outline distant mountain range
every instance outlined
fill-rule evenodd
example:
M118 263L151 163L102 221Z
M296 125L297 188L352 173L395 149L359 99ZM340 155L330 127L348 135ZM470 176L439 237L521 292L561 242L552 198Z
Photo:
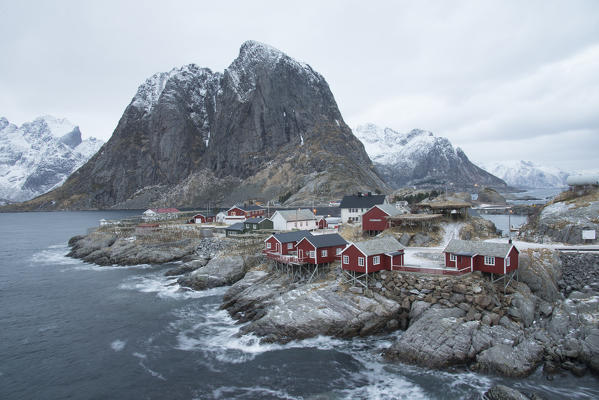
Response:
M73 209L169 207L183 207L211 203L227 204L250 199L263 200L278 200L287 204L305 203L312 200L327 201L355 191L388 191L387 187L377 174L363 146L345 123L325 79L307 64L297 61L271 46L249 40L241 46L238 56L222 74L192 64L154 75L142 84L126 109L110 139L103 148L61 186L46 194L12 209L34 210L45 209Z
M4 117L0 117L0 205L20 201L28 200L44 193L62 184L68 176L80 167L99 150L103 142L94 138L82 140L79 128L67 120L47 115L18 126L11 123Z
M567 186L566 181L569 173L557 168L540 165L530 161L514 160L491 163L481 165L482 168L506 181L510 186L524 188L541 188L562 187Z
M450 184L456 189L461 189L471 187L475 185L501 188L506 186L505 181L473 164L459 147L455 149L447 138L434 136L430 131L415 129L407 133L401 133L389 128L382 128L374 124L370 123L355 128L353 132L364 145L366 151L372 160L378 173L388 185L394 188L398 188L406 186L436 186Z

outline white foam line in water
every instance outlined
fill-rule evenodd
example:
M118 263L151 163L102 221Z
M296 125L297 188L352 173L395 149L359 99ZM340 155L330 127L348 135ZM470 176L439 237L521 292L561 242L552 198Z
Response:
M147 358L148 357L144 354L143 354L135 352L131 354L133 355L133 356L139 359L138 365L139 365L147 372L152 376L162 380L166 382L166 378L165 378L159 373L153 370L146 366L144 362Z
M123 350L124 349L126 345L126 341L120 340L116 339L118 340L113 341L110 346L115 352L119 352Z
M152 275L136 276L130 277L125 281L119 285L119 289L129 290L133 290L145 293L156 293L159 298L168 298L184 300L185 299L209 297L222 295L229 287L222 287L199 291L194 291L180 286L177 282L178 277L165 277L160 274L150 274Z
M65 256L68 252L68 248L65 244L60 246L50 246L49 248L45 249L33 254L30 258L31 266L36 266L40 264L65 265L73 265L80 264L81 261Z

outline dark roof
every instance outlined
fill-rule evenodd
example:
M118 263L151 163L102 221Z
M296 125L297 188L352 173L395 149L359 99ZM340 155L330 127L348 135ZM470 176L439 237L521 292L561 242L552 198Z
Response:
M319 248L346 245L347 241L338 234L334 233L334 234L315 235L305 238L318 249Z
M198 212L193 216L201 215L205 217L215 217L216 215L216 213L212 212Z
M225 230L232 231L244 231L244 225L242 222L238 222L227 227Z
M283 233L279 233L272 236L276 239L281 243L297 242L305 237L310 237L314 236L308 231L304 230L298 230L300 231L295 231Z
M261 210L265 210L265 208L260 206L252 205L245 206L241 205L235 205L229 209L236 208L238 208L244 211L250 211Z
M383 204L386 196L384 195L369 195L364 195L359 196L355 195L348 195L344 196L340 204L339 208L370 208L375 205Z
M244 223L248 223L257 224L261 222L267 218L261 217L257 217L255 218L250 218L245 221L244 222Z

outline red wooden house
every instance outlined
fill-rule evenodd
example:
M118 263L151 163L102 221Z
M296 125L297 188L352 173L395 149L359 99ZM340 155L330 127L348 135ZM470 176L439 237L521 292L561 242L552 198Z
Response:
M265 241L265 248L263 252L267 257L281 261L286 258L281 256L297 256L297 251L296 247L297 243L305 237L310 237L313 235L308 231L302 230L304 231L296 231L274 234L268 237Z
M306 236L297 243L297 257L300 262L317 265L318 264L330 263L340 258L340 254L347 244L347 241L337 234L326 234L322 235L316 235Z
M264 216L266 211L265 209L259 206L252 205L248 206L236 205L227 210L227 216L232 217L236 217L241 216L245 218L244 219Z
M216 221L216 214L212 212L201 212L193 216L193 221L196 223L212 223Z
M444 250L446 267L466 272L479 271L500 275L505 275L513 272L518 269L518 259L519 253L515 246L511 243L499 243L461 240L456 239L452 239L448 244Z
M399 268L404 265L404 246L399 243L396 239L390 236L379 238L361 242L352 243L341 252L342 260L341 265L344 272L349 278L345 282L359 283L367 288L368 284L368 274L374 272ZM366 280L366 284L360 281L364 276Z
M317 217L316 222L318 229L324 229L328 227L328 224L326 218L323 216L319 216L321 217Z
M379 204L372 207L362 215L362 230L371 234L377 234L390 227L389 217L393 217L403 213L403 211L390 204Z

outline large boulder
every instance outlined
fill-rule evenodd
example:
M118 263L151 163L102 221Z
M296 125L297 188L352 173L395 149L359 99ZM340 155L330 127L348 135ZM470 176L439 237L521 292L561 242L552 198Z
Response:
M558 252L546 249L528 249L520 251L518 275L520 281L525 283L535 295L544 300L551 303L560 299L561 295L558 287L558 283L562 278L562 263Z
M523 377L527 376L535 370L542 360L544 351L543 346L530 338L514 346L502 343L498 343L480 353L476 359L475 369L482 372L497 374L510 377Z
M515 389L508 387L504 385L499 384L490 388L485 394L485 399L488 400L531 400L531 398L525 395L519 391Z
M182 286L191 288L195 290L202 290L232 284L243 278L247 271L246 262L242 256L220 256L209 261L208 264L191 272L187 275L179 279L178 283Z

